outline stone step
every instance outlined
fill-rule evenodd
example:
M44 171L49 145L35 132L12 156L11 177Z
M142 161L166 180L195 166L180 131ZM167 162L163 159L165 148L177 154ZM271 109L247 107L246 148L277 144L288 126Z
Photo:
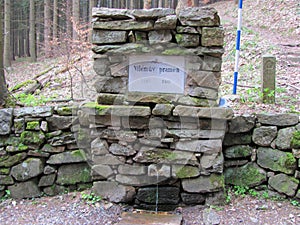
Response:
M117 224L120 225L180 225L182 221L182 217L181 215L162 213L158 212L160 213L142 212L138 213L124 212L121 217L122 217L121 221Z

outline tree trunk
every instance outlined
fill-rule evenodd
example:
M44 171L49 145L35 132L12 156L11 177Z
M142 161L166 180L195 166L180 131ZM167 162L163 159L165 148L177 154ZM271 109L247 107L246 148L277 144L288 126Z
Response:
M29 24L29 44L30 56L31 62L35 62L37 60L36 53L36 41L35 37L36 33L35 24L35 2L34 0L30 0L30 7Z
M120 8L123 8L121 9L126 8L126 0L120 0Z
M161 8L163 7L163 0L159 0L158 3L158 7Z
M5 77L3 61L3 37L2 22L2 18L0 15L0 106L5 106L7 97L8 96L8 92L6 84Z
M194 1L192 0L179 0L176 8L176 13L177 13L182 9L188 7L193 7L194 5Z
M44 0L44 45L45 55L48 56L50 55L51 47L50 41L51 41L51 6L51 0Z
M53 40L56 41L58 37L58 0L54 0L53 3Z
M78 40L79 23L80 19L80 15L79 0L73 0L72 5L72 11L73 27L73 40Z
M11 12L11 7L10 0L5 0L4 5L4 50L4 56L3 61L4 67L10 67L11 65L11 55L10 41L11 37L10 33L11 29L10 30Z
M71 18L72 12L72 0L66 0L66 24L67 36L68 38L72 38L72 16Z
M144 4L143 8L146 9L150 9L151 7L151 0L144 0Z
M96 4L95 0L89 0L89 13L88 11L89 16L89 20L88 22L90 31L89 32L89 40L91 43L92 39L92 10L94 6L95 8L95 2Z

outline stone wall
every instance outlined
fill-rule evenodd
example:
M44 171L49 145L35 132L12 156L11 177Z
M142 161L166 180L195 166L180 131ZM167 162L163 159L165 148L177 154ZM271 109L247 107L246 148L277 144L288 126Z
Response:
M5 194L5 190L10 190L12 198L26 198L37 197L43 194L54 195L68 191L85 189L93 186L93 191L114 202L128 202L147 209L154 209L157 187L159 191L159 209L164 210L173 208L180 203L189 204L216 204L224 200L224 184L246 186L267 192L269 196L300 198L299 184L300 174L300 129L299 116L295 114L288 114L245 116L237 116L230 120L218 119L212 123L210 119L191 117L151 117L149 108L132 105L130 117L116 107L103 109L99 104L91 103L81 107L46 107L7 109L0 109L0 189L1 196Z
M90 168L86 161L85 152L78 148L72 126L73 122L76 121L76 116L72 116L72 108L68 107L37 107L35 108L1 109L0 112L0 196L3 196L5 190L9 190L13 198L29 198L41 196L43 193L47 195L55 195L67 191L84 189L91 186L92 182L90 174Z
M299 115L295 114L275 114L273 115L267 115L247 116L235 117L229 124L229 130L223 143L224 147L225 165L225 183L231 185L254 187L258 190L267 191L269 197L287 197L285 196L300 198L299 180L300 178L300 132Z

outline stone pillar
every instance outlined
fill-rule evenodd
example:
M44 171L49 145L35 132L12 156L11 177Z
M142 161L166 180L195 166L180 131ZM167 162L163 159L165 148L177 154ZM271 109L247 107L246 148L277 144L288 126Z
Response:
M275 103L275 86L276 78L275 80L276 74L276 58L272 55L265 55L263 56L262 71L262 81L261 90L263 94L262 98L264 103Z

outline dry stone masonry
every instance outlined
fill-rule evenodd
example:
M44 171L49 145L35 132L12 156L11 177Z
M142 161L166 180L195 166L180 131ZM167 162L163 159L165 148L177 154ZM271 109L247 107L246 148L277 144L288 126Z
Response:
M299 116L295 114L285 114L246 116L237 116L223 123L217 123L219 127L215 130L209 130L211 123L206 119L200 119L195 123L196 118L182 117L180 122L172 116L173 120L152 120L146 116L122 117L113 121L123 125L129 129L121 130L111 124L111 118L103 115L92 115L82 118L83 112L92 108L86 107L78 108L74 106L59 106L57 107L44 107L9 109L0 109L0 196L5 195L5 190L10 190L12 198L28 198L37 197L43 194L54 195L67 191L80 190L93 186L94 191L114 202L134 202L141 207L153 209L158 184L160 209L171 209L180 203L189 204L215 204L224 201L223 189L225 184L251 187L266 192L270 196L300 198L299 180L300 176L300 129ZM166 137L160 137L165 131ZM224 134L226 129L225 139L221 138ZM209 135L210 139L205 140Z
M94 10L93 33L94 69L98 75L95 85L98 94L96 102L67 106L0 109L0 197L8 190L13 198L26 198L37 197L43 194L54 195L67 191L84 189L90 187L97 194L113 202L126 202L141 208L155 210L158 203L158 210L171 210L181 204L218 204L224 202L224 193L225 185L233 185L246 186L269 192L269 195L300 198L299 184L300 174L300 129L299 116L295 114L260 115L254 116L234 116L231 109L218 107L218 91L221 80L220 72L223 52L223 31L216 11L211 8L190 8L182 10L176 15L173 9L130 10L98 8Z

